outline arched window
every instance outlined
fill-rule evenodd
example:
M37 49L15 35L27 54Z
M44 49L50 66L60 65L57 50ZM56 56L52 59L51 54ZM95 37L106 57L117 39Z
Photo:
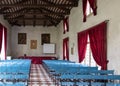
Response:
M69 60L69 38L65 38L64 40L63 38L63 60Z
M2 37L2 44L1 48L0 57L1 60L5 60L6 59L5 56L6 58L5 53L5 37L4 30L3 28Z
M63 21L63 32L64 34L69 31L69 18L67 16Z

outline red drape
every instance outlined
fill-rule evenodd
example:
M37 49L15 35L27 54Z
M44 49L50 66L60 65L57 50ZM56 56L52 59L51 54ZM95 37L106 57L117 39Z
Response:
M97 5L96 0L88 0L91 8L92 8L94 16L95 15L97 14Z
M7 29L8 28L4 27L4 44L5 42L4 46L5 52L4 50L5 54L5 60L6 58L7 45Z
M69 20L69 17L66 17L63 21L63 27L64 31L63 32L64 34L69 31L69 22L68 24Z
M2 39L3 31L3 27L1 23L0 25L0 51L1 53L2 43Z
M91 28L90 28L89 32L90 42L90 46L92 51L93 57L97 64L100 65L102 70L106 70L107 68L107 61L108 63L107 58L107 38L106 40L107 32L107 26L106 22L102 22L102 23L98 25Z
M83 8L83 22L86 22L86 14L87 4L87 0L82 0L83 6L82 4Z
M69 59L69 43L68 45L69 41L69 38L65 38L64 40L63 38L63 60L67 59L68 61Z
M63 41L63 60L65 60L65 47L64 38Z
M78 34L78 50L79 62L82 62L85 57L86 49L87 45L88 31L84 31L79 33Z
M93 11L93 14L96 15L97 13L97 2L96 4L97 0L82 0L83 10L83 22L86 22L86 12L87 6L87 2L89 2L90 6L90 7Z

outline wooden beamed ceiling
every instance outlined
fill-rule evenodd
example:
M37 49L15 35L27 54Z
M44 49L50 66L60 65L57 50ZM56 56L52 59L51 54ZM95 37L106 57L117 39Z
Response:
M70 12L73 7L77 7L78 5L78 1L80 0L0 0L0 14L2 14L7 21L12 25L27 26L27 25L38 26L57 26L60 22L61 21L67 16L70 15Z

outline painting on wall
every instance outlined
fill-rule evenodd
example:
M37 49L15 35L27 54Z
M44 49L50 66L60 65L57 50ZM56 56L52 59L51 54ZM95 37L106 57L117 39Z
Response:
M27 36L26 33L18 33L18 44L26 44L26 42L27 38L26 40Z
M43 45L45 43L50 43L50 34L41 34L41 44Z
M30 43L30 48L33 49L37 49L37 40L31 40Z

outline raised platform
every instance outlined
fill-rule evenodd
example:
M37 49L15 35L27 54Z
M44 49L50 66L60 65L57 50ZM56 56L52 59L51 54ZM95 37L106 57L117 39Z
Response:
M32 64L42 64L42 60L55 60L57 58L53 56L20 56L19 59L30 59L32 62Z

